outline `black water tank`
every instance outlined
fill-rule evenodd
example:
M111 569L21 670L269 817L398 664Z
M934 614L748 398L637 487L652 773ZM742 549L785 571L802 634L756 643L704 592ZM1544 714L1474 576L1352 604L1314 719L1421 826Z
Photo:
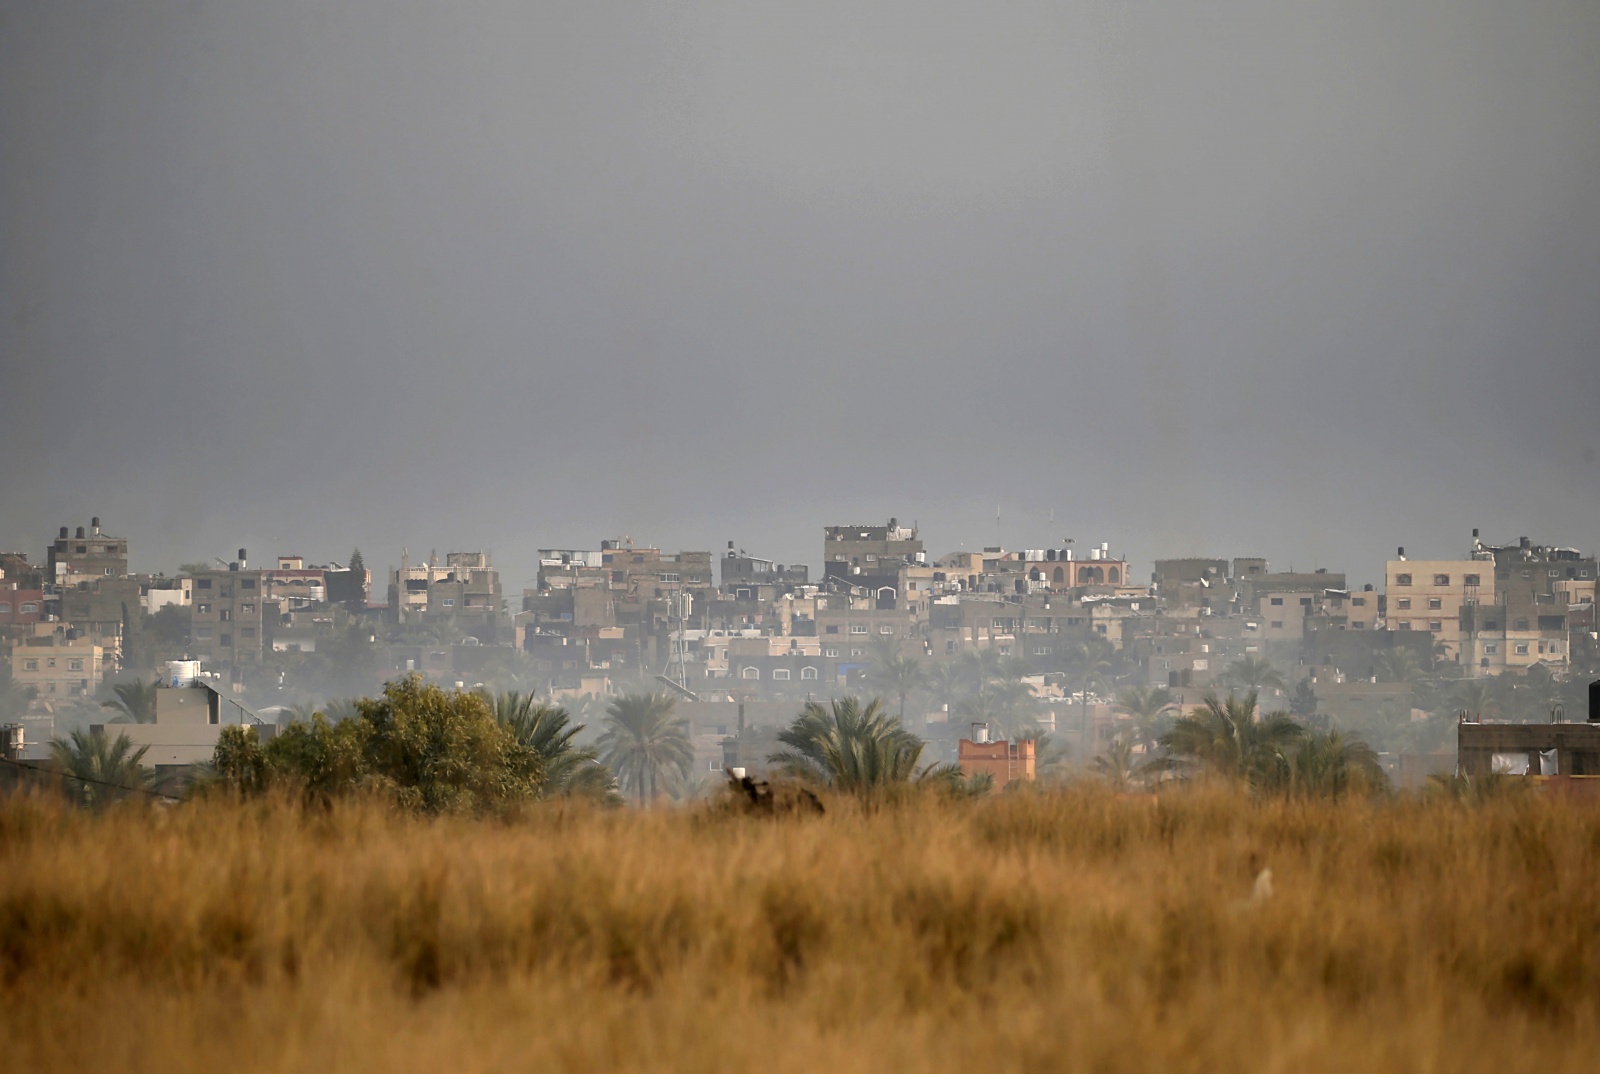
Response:
M1600 679L1589 684L1589 704L1588 721L1595 723L1600 723Z

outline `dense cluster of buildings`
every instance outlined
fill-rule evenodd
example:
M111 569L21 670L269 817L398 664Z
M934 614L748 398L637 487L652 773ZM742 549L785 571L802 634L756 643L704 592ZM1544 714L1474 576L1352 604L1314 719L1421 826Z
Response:
M404 553L378 594L363 563L312 565L296 554L253 565L242 548L234 559L155 575L130 573L128 541L104 532L96 518L86 527L62 527L39 565L22 553L0 554L0 654L36 719L100 693L107 679L153 674L170 659L198 660L202 679L260 705L293 686L302 661L356 632L379 653L356 686L370 690L405 670L471 685L513 666L519 684L556 697L600 696L642 684L675 691L687 706L719 705L705 721L729 736L728 704L745 711L861 690L886 658L914 658L928 669L981 649L1023 659L1041 726L1091 702L1071 673L1086 649L1115 655L1123 683L1168 687L1190 704L1215 686L1229 665L1248 656L1271 662L1292 683L1309 679L1326 711L1410 713L1407 685L1377 681L1380 662L1398 649L1445 677L1474 678L1546 668L1558 675L1595 659L1596 559L1574 548L1516 542L1487 545L1477 534L1452 558L1411 558L1400 548L1380 583L1355 586L1335 570L1280 571L1261 558L1173 558L1138 569L1106 544L930 553L915 528L898 523L824 526L818 571L751 556L729 542L725 551L666 551L625 538L601 540L595 549L540 549L537 583L509 601L487 552L453 552L416 561ZM953 718L929 690L916 702L923 725ZM1110 711L1095 697L1095 719Z

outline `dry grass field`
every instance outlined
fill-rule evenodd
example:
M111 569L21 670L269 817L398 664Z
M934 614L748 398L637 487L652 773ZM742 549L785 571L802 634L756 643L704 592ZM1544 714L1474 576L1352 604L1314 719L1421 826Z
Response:
M1248 799L1228 791L1185 790L1153 800L1071 790L955 802L927 796L870 810L833 797L825 817L755 818L716 808L601 811L551 803L512 820L416 819L357 804L311 813L280 803L201 802L163 811L127 808L95 816L24 798L0 803L0 1028L7 1071L719 1071L1084 1070L1263 1071L1594 1071L1600 1056L1600 810L1522 795L1477 806L1406 800L1381 805ZM1271 868L1271 897L1251 898L1260 868Z

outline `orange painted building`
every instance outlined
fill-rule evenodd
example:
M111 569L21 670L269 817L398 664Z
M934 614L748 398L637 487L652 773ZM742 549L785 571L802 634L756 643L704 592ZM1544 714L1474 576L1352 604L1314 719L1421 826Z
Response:
M958 745L958 761L963 777L970 778L979 773L987 773L992 776L996 790L1003 788L1011 780L1035 780L1035 743L1032 739L1018 742L1002 741L974 741L962 738Z

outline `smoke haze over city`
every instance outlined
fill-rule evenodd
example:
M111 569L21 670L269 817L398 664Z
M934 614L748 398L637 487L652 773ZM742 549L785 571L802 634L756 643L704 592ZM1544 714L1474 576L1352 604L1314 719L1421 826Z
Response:
M1330 563L1368 581L1398 544L1455 557L1475 525L1497 539L1594 540L1600 516L1600 124L1600 8L1591 3L1081 4L539 4L61 2L0 6L0 445L8 463L0 548L30 550L95 513L131 542L138 570L251 550L338 559L359 544L375 569L433 548L489 548L513 587L533 578L537 546L585 547L621 534L668 549L739 546L780 561L816 563L823 523L915 518L931 550L1107 540L1137 563L1162 555L1265 555L1284 567Z

